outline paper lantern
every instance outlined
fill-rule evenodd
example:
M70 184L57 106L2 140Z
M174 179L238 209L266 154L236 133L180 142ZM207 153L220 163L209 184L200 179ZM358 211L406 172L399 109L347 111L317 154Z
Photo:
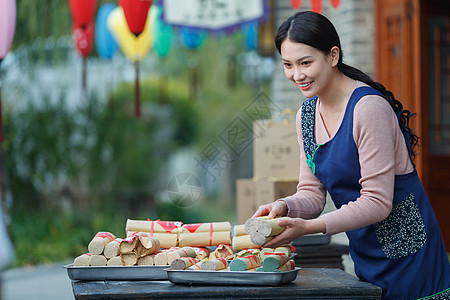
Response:
M75 27L77 28L86 26L90 23L94 16L97 2L97 0L69 0L70 9L74 23Z
M161 17L162 12L162 8L158 6L153 6L155 13L155 22L152 28L153 33L154 37L154 43L153 48L156 54L160 57L164 57L167 55L171 48L174 37L174 33L172 27L169 25L165 24Z
M188 27L181 27L180 30L182 44L189 49L196 49L202 45L203 45L205 41L207 36L207 32L202 30L192 28Z
M16 0L0 0L0 62L5 57L10 48L13 41L16 23Z
M133 62L142 60L147 54L153 45L154 39L150 28L151 18L149 18L142 32L139 36L135 36L128 27L123 9L120 6L111 11L107 20L107 25L123 53ZM150 11L146 13L150 14Z
M311 10L318 13L321 13L322 9L322 0L310 0L310 2Z
M117 6L111 3L109 3L104 5L99 9L96 20L95 31L95 42L97 51L100 57L104 59L111 59L118 49L118 45L107 25L107 19L109 15Z
M301 0L291 0L291 5L294 10L298 10L301 6Z
M256 50L256 49L258 45L258 23L257 21L253 21L243 26L243 30L244 32L246 45L248 50L252 51Z
M94 24L92 20L91 22L84 26L85 27L74 28L73 33L74 43L78 53L84 58L88 57L91 53L93 44L94 30Z
M129 29L133 34L137 36L143 32L146 22L148 15L149 10L153 0L119 0L120 5L123 9L125 15L126 21L129 27Z
M330 0L332 5L335 9L339 7L338 6L340 5L341 0Z

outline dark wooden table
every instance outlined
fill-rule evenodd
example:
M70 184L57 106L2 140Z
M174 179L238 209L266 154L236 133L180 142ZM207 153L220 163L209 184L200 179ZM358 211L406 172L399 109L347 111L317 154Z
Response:
M251 299L344 299L381 299L381 288L366 282L361 281L339 269L304 268L300 270L296 280L291 283L276 287L244 286L189 286L173 284L169 281L72 281L73 290L75 299L160 299L176 298L181 299L195 298L199 299L224 298Z

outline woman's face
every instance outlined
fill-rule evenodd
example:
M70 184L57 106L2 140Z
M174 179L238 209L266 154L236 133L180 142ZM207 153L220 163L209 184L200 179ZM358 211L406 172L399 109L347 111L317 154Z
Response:
M336 64L334 62L333 55L325 55L319 50L305 44L293 42L289 40L285 40L281 45L281 55L284 66L284 70L286 77L299 87L305 97L311 98L324 93L329 86L333 75L333 68Z

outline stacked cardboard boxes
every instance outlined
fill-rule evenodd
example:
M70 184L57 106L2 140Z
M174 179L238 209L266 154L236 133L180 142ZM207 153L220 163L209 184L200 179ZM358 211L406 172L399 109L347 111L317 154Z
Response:
M243 224L247 219L251 217L259 206L265 204L272 202L279 198L285 197L294 194L298 183L300 150L298 143L295 121L291 120L284 120L279 122L266 120L258 120L253 123L254 140L253 155L254 163L253 174L253 178L237 179L236 186L238 224Z

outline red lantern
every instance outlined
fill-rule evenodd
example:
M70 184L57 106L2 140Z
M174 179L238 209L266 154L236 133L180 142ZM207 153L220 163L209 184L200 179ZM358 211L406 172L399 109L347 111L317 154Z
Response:
M341 0L331 0L331 3L334 8L337 9L340 4Z
M138 36L144 29L150 7L152 3L152 0L119 0L119 4L123 9L128 26L130 30L134 35Z
M75 27L84 27L88 25L94 17L96 6L97 0L69 0L70 8Z
M296 10L298 10L301 6L301 0L291 0L291 4L293 9Z
M318 13L321 13L322 9L322 0L310 0L311 10Z
M94 33L94 24L92 20L90 23L83 27L75 28L73 32L74 43L78 53L83 57L85 58L89 56L92 50Z

